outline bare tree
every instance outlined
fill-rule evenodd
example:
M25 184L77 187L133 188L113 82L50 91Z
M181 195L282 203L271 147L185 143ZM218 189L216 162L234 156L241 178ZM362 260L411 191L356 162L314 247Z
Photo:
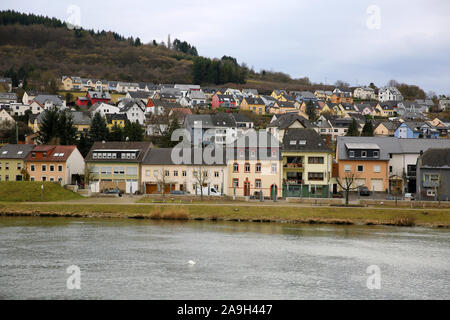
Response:
M347 172L343 178L337 178L336 180L340 188L344 191L345 191L345 197L346 205L349 205L349 192L353 190L357 190L362 186L357 186L356 183L357 175L354 173L349 172L348 174Z
M167 174L168 170L165 169L165 167L162 167L162 168L155 172L155 177L157 184L161 189L161 193L164 200L165 196L165 192L166 186L171 184L170 180L169 182L169 177Z
M200 166L196 168L195 168L193 172L197 187L198 186L200 186L201 201L203 201L203 186L209 182L209 176L208 171L204 166Z

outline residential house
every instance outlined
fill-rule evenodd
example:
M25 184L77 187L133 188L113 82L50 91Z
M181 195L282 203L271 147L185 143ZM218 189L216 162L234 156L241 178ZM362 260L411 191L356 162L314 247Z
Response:
M317 102L318 100L318 99L314 93L307 91L295 91L290 94L295 96L297 101L302 102L310 102L308 101Z
M266 107L264 102L262 98L251 97L247 97L246 99L245 97L241 103L240 108L242 110L250 111L257 114L261 115L265 115L266 114L265 109L266 111Z
M446 99L441 99L439 102L439 103L438 107L439 111L446 111L450 110L450 100Z
M10 78L6 78L2 77L1 79L0 77L0 86L3 86L7 92L12 92L12 79Z
M300 112L299 105L294 104L294 102L288 101L276 101L272 107L270 107L269 112L271 114L277 114L294 113L298 113Z
M274 99L279 100L283 97L282 96L286 94L286 91L282 90L273 90L272 94L271 95Z
M353 94L354 98L362 100L376 100L377 98L376 94L374 89L370 87L360 87L355 89Z
M103 118L106 114L116 114L120 113L120 108L116 106L104 103L96 103L88 109L89 115L90 113L93 118L96 113L100 113Z
M37 145L33 148L26 158L26 167L32 181L43 181L58 182L62 185L69 185L79 182L79 176L85 174L85 165L83 157L76 146Z
M266 107L266 113L268 109L274 105L277 100L271 96L265 95L261 95L260 97L263 101Z
M0 110L0 128L12 127L15 126L16 121L14 119L7 110L3 108L1 109Z
M331 97L330 100L331 103L339 104L344 103L354 104L353 98L351 92L334 92Z
M394 117L396 113L397 109L397 102L393 101L389 101L391 102L381 102L375 107L376 115L382 117L386 117L386 118L390 117Z
M332 151L320 135L314 129L290 129L285 132L282 145L283 169L283 197L309 197L328 198L331 191L331 187L332 159L333 161Z
M117 127L124 128L126 123L128 120L127 115L125 114L109 114L109 113L104 115L106 124L109 130L111 131L115 126Z
M126 93L132 91L132 92L139 91L139 85L138 83L122 82L118 81L120 82L117 82L116 91L122 93Z
M0 149L0 181L23 181L24 179L25 159L34 147L34 145L24 144L5 144Z
M242 93L245 97L251 97L255 98L259 97L259 94L257 89L244 89L243 88Z
M146 107L145 106L142 102L141 100L132 100L127 103L120 109L120 113L126 114L129 121L134 123L138 122L141 126L145 124L146 115L145 117L145 111Z
M125 97L125 98L137 100L137 99L141 100L144 104L147 104L150 97L150 95L148 92L142 91L130 91L129 93L128 91Z
M399 90L395 87L386 87L379 90L379 95L378 99L380 102L395 101L403 101L403 97Z
M304 128L313 129L317 131L320 129L305 118L295 113L291 114L284 114L272 120L270 124L267 126L266 131L274 137L282 144L286 131L292 129Z
M150 149L143 161L141 172L143 188L146 194L170 194L171 191L180 191L187 193L200 195L200 182L204 183L203 187L209 187L213 188L222 194L226 194L226 187L228 184L228 178L226 162L224 156L213 160L212 163L208 163L203 156L203 149L194 149L189 147L180 150L176 149L166 148ZM195 161L195 153L199 154L199 159ZM203 176L198 176L201 171ZM203 195L208 196L208 192Z
M38 96L34 98L33 102L30 105L30 110L31 110L33 114L38 114L46 110L53 108L62 109L66 109L66 101L62 100L60 96L52 95L38 95Z
M128 194L134 194L137 192L143 192L141 170L142 172L142 162L152 146L149 142L95 142L85 159L89 180L89 186L92 192L97 193L104 192L111 189L119 190Z
M210 144L212 143L222 145L231 143L237 139L238 135L238 130L235 118L231 113L217 113L215 114L196 114L186 115L184 122L184 128L190 133L191 143L195 146L199 146L203 144Z
M0 105L5 104L17 103L17 95L14 93L10 93L0 92Z
M81 91L83 86L81 78L77 76L63 76L62 78L61 85L62 89L66 91Z
M417 192L419 200L449 201L450 197L450 148L444 149L430 149L422 154L417 161Z
M357 111L358 112L363 115L375 116L376 115L376 111L374 110L374 106L368 103L362 103L358 104L355 104L354 106Z
M86 96L90 101L90 105L93 105L97 103L102 103L109 104L111 100L111 96L110 96L109 92L97 91L88 91Z
M91 123L91 119L89 115L89 113L80 111L70 111L71 116L72 114L73 119L73 123L79 132L88 132L90 128Z
M379 144L362 140L361 137L337 137L337 144L336 157L338 160L339 179L344 186L351 181L354 192L358 187L367 186L371 191L380 192L384 192L388 190L389 186L389 169L388 171L389 155L386 149L381 148Z
M212 109L223 108L236 108L237 104L236 105L236 101L232 95L223 95L217 94L213 96L212 101Z
M185 107L189 107L193 108L199 106L203 106L206 104L207 98L203 91L199 90L194 90L192 91L188 91L186 96L184 98ZM181 100L180 103L181 105Z
M228 179L227 196L247 197L254 196L258 198L262 196L273 199L278 198L282 196L282 160L280 146L278 140L268 133L262 132L254 133L241 137L232 144L227 145L226 151L227 157L227 167Z
M439 138L440 134L438 130L434 127L428 123L424 122L403 122L396 130L394 134L396 138L409 139L423 138L428 139L435 139Z
M393 137L395 134L395 132L401 123L397 121L385 121L380 123L375 127L374 131L374 135L377 136L386 136Z

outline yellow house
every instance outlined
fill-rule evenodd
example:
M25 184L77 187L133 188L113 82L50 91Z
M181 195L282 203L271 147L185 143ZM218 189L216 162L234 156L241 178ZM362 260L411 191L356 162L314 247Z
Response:
M0 148L0 181L23 181L24 179L22 171L26 167L25 163L25 159L28 155L33 149L35 145L27 144L6 144Z
M240 109L243 110L251 111L255 113L260 115L264 115L266 114L265 109L265 105L264 101L260 98L246 97L248 98L244 98L242 102L241 101Z
M273 106L270 107L269 112L271 114L283 114L288 113L299 112L299 110L293 102L276 101Z
M328 103L324 104L324 105L320 111L319 115L326 114L330 114L334 115L334 111L330 105L331 104Z
M80 77L76 77L64 76L62 78L61 86L60 86L62 90L69 91L80 91L82 88L82 82Z
M127 120L127 115L125 114L105 114L105 118L108 129L111 131L114 126L117 126L121 128L124 128Z
M284 95L282 94L286 94L287 93L283 90L274 90L271 95L271 96L277 100L278 100Z
M285 132L282 144L283 170L283 197L309 197L328 198L331 191L332 177L332 151L326 144L320 135L314 129L295 129L290 129Z
M387 103L380 104L379 102L375 108L376 113L378 116L385 117L393 117L395 114L395 110L393 106Z

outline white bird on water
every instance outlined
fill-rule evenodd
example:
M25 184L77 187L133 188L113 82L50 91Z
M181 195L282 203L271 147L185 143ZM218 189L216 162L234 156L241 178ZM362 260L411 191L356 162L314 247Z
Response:
M194 266L192 265L196 265L196 262L192 260L188 261L188 264Z

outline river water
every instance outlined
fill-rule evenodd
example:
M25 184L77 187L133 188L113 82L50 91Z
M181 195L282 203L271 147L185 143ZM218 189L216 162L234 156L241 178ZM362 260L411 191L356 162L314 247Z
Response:
M437 229L351 226L318 226L283 224L187 222L112 220L95 220L60 218L0 218L0 299L308 299L450 299L450 231ZM80 267L80 290L68 290L66 283L69 276L67 268L73 265ZM380 271L380 289L369 290L367 286L367 267L377 265ZM188 264L192 259L196 264Z

